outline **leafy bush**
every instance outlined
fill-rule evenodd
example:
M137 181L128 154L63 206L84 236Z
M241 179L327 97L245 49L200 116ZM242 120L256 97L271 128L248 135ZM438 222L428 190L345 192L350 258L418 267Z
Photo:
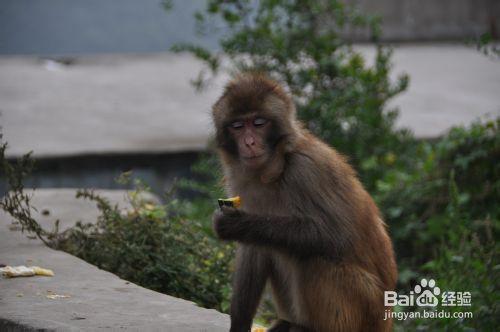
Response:
M33 169L34 163L31 157L31 152L18 159L16 163L8 161L5 154L8 144L3 141L3 135L0 131L0 181L5 183L8 189L2 196L0 200L0 209L10 214L21 227L21 231L28 230L34 236L38 238L50 247L54 238L54 233L44 230L31 215L32 209L30 202L31 196L24 192L24 185L23 180Z
M95 201L101 213L96 224L77 224L59 244L58 248L73 254L101 268L114 273L125 279L139 284L145 287L174 296L194 301L202 306L224 310L230 274L229 262L233 255L231 246L220 242L207 235L202 224L179 213L182 209L177 200L171 200L165 205L150 203L140 198L143 188L130 193L131 210L124 211L117 206L113 206L105 199L88 190L80 190L76 196Z
M500 119L473 123L469 128L460 127L454 128L445 136L434 143L422 142L419 147L419 153L414 156L414 168L402 170L389 170L383 179L378 182L375 196L387 218L396 247L400 272L400 288L408 293L413 283L423 276L436 279L442 289L458 291L470 291L472 295L472 307L453 308L473 312L474 319L425 320L407 321L402 325L406 329L410 327L428 328L432 330L446 328L457 330L492 330L498 325L500 276L499 260L500 248L497 242L500 228L500 163Z

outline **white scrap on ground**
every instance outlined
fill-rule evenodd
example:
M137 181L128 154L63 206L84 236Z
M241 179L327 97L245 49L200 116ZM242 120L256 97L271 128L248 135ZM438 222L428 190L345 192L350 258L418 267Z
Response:
M50 269L46 269L36 266L32 266L28 267L23 265L19 266L7 266L0 268L0 272L5 276L9 278L18 277L26 277L38 275L47 276L54 276L54 272Z

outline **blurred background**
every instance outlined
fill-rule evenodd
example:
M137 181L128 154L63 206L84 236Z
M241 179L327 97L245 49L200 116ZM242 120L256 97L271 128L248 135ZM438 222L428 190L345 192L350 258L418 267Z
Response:
M218 167L209 144L212 131L210 110L228 79L235 71L251 68L263 70L285 83L297 101L299 116L314 133L350 157L363 182L381 208L391 230L399 260L401 289L409 290L419 277L431 274L451 288L473 291L475 320L424 320L399 323L400 329L449 329L487 331L498 325L498 231L500 191L499 167L500 63L500 2L496 0L259 1L61 0L0 0L0 123L3 140L9 144L4 157L10 162L30 151L36 167L23 180L26 187L55 188L146 189L132 181L116 181L120 174L130 171L167 205L172 199L163 195L180 181L182 207L157 207L159 213L140 217L166 219L176 214L198 223L214 249L199 250L220 263L190 272L193 285L206 285L186 293L172 285L152 282L132 268L112 266L107 269L135 282L224 311L230 294L228 261L220 260L220 252L230 258L233 251L213 241L209 223L213 200L220 194ZM96 252L78 251L78 255L101 267L107 264ZM273 314L271 306L262 306L259 316L264 323ZM0 180L0 193L9 190L7 180ZM221 284L211 285L215 274ZM209 275L200 281L200 272Z
M37 1L23 0L2 0L0 8L0 119L5 137L9 144L8 156L13 158L31 150L39 163L28 184L38 187L98 187L113 188L120 186L113 180L120 171L133 168L159 192L168 187L171 178L185 174L197 152L205 149L211 129L209 112L225 81L224 75L201 93L196 93L190 84L202 68L202 63L186 53L171 53L172 47L181 43L192 43L215 52L221 51L218 40L232 31L221 18L213 17L209 28L201 32L194 14L205 9L205 1L99 0L78 1L52 0ZM398 127L411 129L418 137L436 137L454 125L468 123L484 114L499 114L500 69L498 63L475 50L475 42L485 34L497 39L500 27L499 2L493 0L471 1L464 0L422 1L381 0L377 1L346 1L358 7L361 13L381 18L380 42L391 43L395 48L390 75L392 79L406 72L410 78L408 89L389 101L390 107L397 106L401 113L396 122ZM369 62L374 60L375 49L370 42L370 33L367 28L344 27L343 34Z

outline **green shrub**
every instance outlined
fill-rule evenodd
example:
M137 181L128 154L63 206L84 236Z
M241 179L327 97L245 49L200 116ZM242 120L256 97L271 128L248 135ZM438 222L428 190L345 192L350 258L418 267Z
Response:
M202 306L224 310L230 275L229 262L233 255L231 246L217 241L211 236L207 235L203 225L198 221L181 214L182 208L177 200L170 200L164 205L150 203L140 198L143 188L129 193L132 209L125 211L117 206L113 206L105 199L88 190L79 190L77 197L96 201L100 214L96 224L78 224L68 232L57 248L73 254L103 269L114 273L125 279L157 291L196 302Z
M42 228L31 215L32 209L30 202L31 196L24 192L24 179L33 169L34 163L30 152L18 159L17 162L12 162L7 159L6 152L8 145L3 139L3 135L0 131L0 184L4 185L7 189L5 193L0 193L0 209L4 211L13 217L15 222L20 225L22 231L28 230L32 236L38 238L50 247L54 238L55 232L49 232Z
M460 127L454 128L446 135L435 142L422 142L414 159L414 167L402 170L388 170L383 178L378 181L375 196L390 226L397 253L400 273L400 290L406 294L421 277L434 278L442 289L454 291L470 291L472 295L472 307L445 308L473 312L473 319L424 319L404 322L399 325L405 329L427 328L433 330L445 328L456 331L489 331L498 326L500 273L499 262L500 248L497 242L500 228L500 166L498 162L500 155L500 117L492 121L475 122L468 128Z

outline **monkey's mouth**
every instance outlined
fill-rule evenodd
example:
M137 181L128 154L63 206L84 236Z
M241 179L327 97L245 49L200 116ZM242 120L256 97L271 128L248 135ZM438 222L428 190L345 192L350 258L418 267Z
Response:
M263 152L262 154L256 155L250 155L242 156L242 159L247 160L256 160L264 156L265 155Z
M256 166L261 164L265 155L266 154L259 154L261 155L249 156L242 156L242 160L246 165L251 166Z

